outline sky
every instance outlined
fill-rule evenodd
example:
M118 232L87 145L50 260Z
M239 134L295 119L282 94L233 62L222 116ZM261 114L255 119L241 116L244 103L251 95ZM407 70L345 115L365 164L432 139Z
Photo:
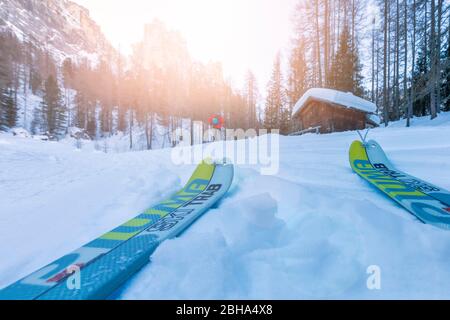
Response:
M92 17L100 26L107 37L115 47L119 47L126 53L131 52L131 45L139 41L143 36L144 25L156 18L164 22L170 29L179 31L183 35L187 42L189 50L193 58L204 62L213 61L219 61L223 64L225 75L231 80L233 85L239 88L243 86L246 72L250 68L257 77L260 90L264 90L270 77L274 58L277 52L288 48L292 31L292 13L297 0L125 0L73 0L89 9Z

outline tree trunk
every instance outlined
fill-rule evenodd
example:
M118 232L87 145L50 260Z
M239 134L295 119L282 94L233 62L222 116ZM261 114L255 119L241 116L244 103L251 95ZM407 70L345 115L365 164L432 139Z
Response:
M334 45L335 25L335 16L336 18L335 11L335 1L330 1L329 4L329 57L330 69L331 67L331 62L334 50L333 49Z
M441 30L442 26L442 12L443 2L442 0L438 0L438 10L437 33L437 37L436 68L436 95L437 113L440 113L441 105L441 61L440 56L442 41L442 34Z
M371 47L372 55L372 64L371 83L371 101L374 102L375 100L375 18L373 18L372 23L372 43Z
M430 54L431 62L431 67L429 83L430 83L430 107L431 119L435 119L437 115L436 100L436 59L437 55L436 51L436 21L434 11L435 13L435 0L431 0L431 29L430 42L431 50Z
M130 146L130 150L134 149L133 148L133 119L134 117L133 112L130 107L129 118L129 130L130 140L129 138Z
M408 85L408 72L407 74L408 68L408 39L407 16L408 12L407 7L407 0L403 0L404 6L404 67L403 98L403 109L405 113L407 112L408 90L407 91Z
M190 142L192 147L194 144L194 124L192 119L190 119L190 139L191 141Z
M152 149L153 147L153 135L154 119L154 115L153 111L150 115L150 120L149 137L149 148Z
M379 110L379 78L380 68L379 64L380 64L379 58L380 48L379 37L377 34L376 43L376 93L375 100L377 107L377 114Z
M356 13L355 0L352 0L352 12L351 16L352 20L351 29L351 47L352 57L354 57L355 56L356 42L355 25L356 21ZM355 83L356 75L356 69L354 64L354 60L352 60L352 82Z
M319 14L319 0L315 0L314 2L315 6L315 14L316 34L316 53L318 73L318 83L319 87L323 87L322 76L321 56L320 43L320 35Z
M387 32L388 32L387 36L388 40L387 41L387 74L387 99L388 117L390 117L390 111L392 110L391 103L391 56L392 52L391 47L392 44L391 39L391 34L392 30L391 23L391 13L389 12L391 8L389 0L387 0L388 2L387 24Z
M329 21L330 19L329 14L330 16L329 7L329 0L323 0L325 1L324 8L325 11L324 16L324 63L325 81L326 85L328 84L329 80L329 60L330 36L330 26Z
M341 27L341 0L338 0L338 7L337 12L338 10L337 23L337 34L336 38L335 49L333 50L337 51L337 49L340 37Z
M395 35L395 43L394 64L395 68L394 69L394 106L395 120L398 120L400 117L400 63L400 0L396 0L396 4Z
M145 131L147 147L147 150L151 150L152 148L152 132L151 128L149 124L149 121L152 121L152 116L149 117L148 111L145 115Z
M395 59L395 72L394 70L395 76L395 117L397 121L400 117L400 102L399 81L400 52L400 0L396 0L396 30Z
M389 121L388 111L387 90L387 54L388 48L387 44L388 32L387 33L388 25L388 0L384 0L384 44L383 67L383 99L384 123L387 128Z

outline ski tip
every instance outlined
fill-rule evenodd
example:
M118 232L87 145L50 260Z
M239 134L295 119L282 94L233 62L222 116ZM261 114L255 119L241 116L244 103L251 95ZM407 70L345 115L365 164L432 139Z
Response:
M360 159L364 159L366 158L365 156L366 152L365 150L365 146L361 141L357 140L354 140L349 149L349 161L352 168L354 169L353 161Z
M203 164L210 165L214 165L214 162L212 158L208 157L204 159L203 160L200 165Z
M381 146L374 140L370 140L367 142L367 146L371 147L372 148L380 148L381 150Z
M361 148L359 147L363 146L365 145L361 142L363 141L358 140L354 140L351 145L350 148L350 150L357 148Z
M221 166L232 165L232 163L231 159L227 158L217 159L213 159L209 157L203 160L203 164L204 163L208 165L219 165Z

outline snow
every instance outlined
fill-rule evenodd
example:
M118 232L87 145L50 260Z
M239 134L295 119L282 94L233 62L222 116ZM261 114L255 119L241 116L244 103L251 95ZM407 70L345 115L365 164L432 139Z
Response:
M306 105L309 100L313 99L338 104L346 107L360 110L369 113L375 113L377 108L375 104L371 102L356 96L351 93L347 93L335 90L322 88L312 88L307 91L296 104L294 107L293 113L296 114Z
M369 120L378 125L381 124L381 120L379 116L375 114L371 114L367 117L368 119Z
M358 136L354 131L325 135L308 134L298 137L280 137L280 169L277 175L262 176L257 166L237 165L234 183L226 197L179 238L164 242L153 255L149 264L126 284L116 296L120 299L212 299L216 298L231 299L391 299L450 298L450 256L450 232L420 223L411 215L353 173L348 163L348 147ZM0 135L0 255L7 258L0 259L0 288L9 284L117 226L176 191L186 182L195 166L191 165L176 166L171 162L171 149L150 151L106 154L87 147L79 150L69 141L49 142L15 137L6 133ZM431 121L427 118L413 119L411 128L404 128L404 121L371 130L368 137L379 141L396 167L450 190L450 139L440 138L450 136L450 112ZM367 269L377 265L381 271L381 290L369 290L366 285L368 277Z
M24 33L18 28L11 23L11 22L4 20L4 21L6 25L15 35L18 39L22 39L22 41L24 37Z
M18 127L19 128L14 128L9 131L15 136L23 138L29 138L31 136L29 132L26 129Z
M37 47L42 47L45 43L45 48L60 65L65 58L71 58L75 61L79 61L86 58L94 67L98 64L99 56L98 52L105 53L109 48L109 44L104 43L104 36L100 30L97 30L97 25L90 19L88 11L81 6L79 10L85 10L83 25L70 13L71 7L76 4L63 0L55 0L48 4L42 4L37 1L32 5L36 7L33 11L26 8L24 1L14 0L0 1L0 5L5 7L0 10L0 18L6 23L0 29L4 31L9 30L13 33L22 41L27 39L31 39ZM100 39L97 43L91 38Z

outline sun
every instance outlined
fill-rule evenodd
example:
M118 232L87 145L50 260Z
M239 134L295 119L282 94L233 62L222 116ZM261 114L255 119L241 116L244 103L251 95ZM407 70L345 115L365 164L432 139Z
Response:
M252 69L264 85L268 79L273 59L278 50L282 49L289 40L290 29L289 14L295 0L146 0L127 0L125 5L120 0L75 0L90 9L92 15L115 47L120 47L121 51L127 54L131 53L132 45L142 40L144 33L144 25L157 19L165 23L168 28L179 32L186 41L189 51L194 59L204 62L217 61L222 63L225 74L239 82L243 80L248 69Z

